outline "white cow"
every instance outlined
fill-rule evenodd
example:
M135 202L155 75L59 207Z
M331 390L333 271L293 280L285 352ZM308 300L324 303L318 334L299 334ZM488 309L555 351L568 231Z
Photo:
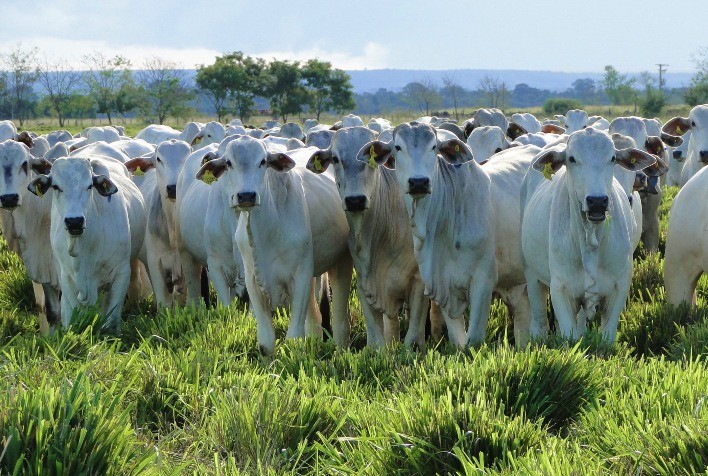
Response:
M475 160L480 164L484 163L493 155L509 148L512 144L508 139L504 130L497 126L481 126L473 128L466 141L471 150Z
M212 121L205 124L203 128L198 132L191 142L187 143L193 145L195 149L204 147L210 144L219 144L226 136L226 130L220 122Z
M186 159L192 152L190 145L185 142L172 139L161 143L152 154L130 160L124 165L135 175L144 175L147 171L146 180L139 186L146 204L147 220L147 229L145 239L146 256L149 273L157 304L167 306L173 305L174 291L180 283L182 273L179 258L175 203L177 191L177 180L181 169Z
M131 277L131 262L136 259L143 243L145 226L145 210L143 200L139 190L131 180L124 165L109 158L97 158L69 157L57 159L53 164L50 175L41 175L29 184L29 190L40 197L53 188L50 235L54 257L60 270L61 298L61 317L64 325L68 326L74 309L81 304L96 305L101 289L106 292L105 308L107 315L106 327L119 332L121 313Z
M305 134L302 129L300 125L292 122L288 122L281 127L277 135L284 138L292 138L297 139L303 141L305 140Z
M485 126L496 126L505 131L507 136L512 140L528 132L520 125L508 120L501 110L494 108L483 108L477 110L474 114L472 119L466 120L462 126L466 137L469 137L473 130L478 127Z
M590 116L588 119L588 126L600 130L606 131L609 129L610 123L608 120L600 116Z
M130 159L135 158L153 153L155 149L155 146L141 139L121 139L121 140L111 143L111 146L117 148L121 151Z
M669 163L669 170L666 175L665 182L667 186L681 186L681 178L690 142L691 131L689 130L683 134L683 143L673 149Z
M316 131L312 131L308 133L306 138L305 145L309 147L312 146L316 147L320 149L327 149L330 145L333 137L336 131L330 130L318 130Z
M379 133L386 129L391 129L392 125L390 121L386 119L382 118L371 118L367 125L368 128L378 133Z
M367 163L357 160L357 154L364 145L374 140L375 134L371 129L363 127L353 127L337 130L329 147L315 151L308 162L307 169L318 174L324 173L331 163L338 186L341 206L345 210L349 228L349 247L357 274L357 290L367 326L367 344L378 348L388 341L399 340L398 315L404 303L408 304L410 320L409 328L404 340L406 346L416 343L423 348L425 344L425 321L430 301L423 295L424 287L415 258L402 194L393 171L380 167L374 162Z
M695 174L681 189L674 199L670 213L666 247L666 259L664 269L664 274L667 297L671 304L678 305L683 302L696 306L696 296L695 292L698 279L708 270L708 240L705 235L708 228L708 169L704 167Z
M522 222L521 231L524 266L532 312L532 329L546 319L546 291L549 286L560 333L564 336L578 339L585 331L587 322L593 319L597 310L602 314L601 330L608 341L614 341L620 313L625 304L632 273L632 240L635 224L626 194L613 175L615 163L634 172L644 169L656 161L655 156L634 148L616 150L609 134L590 128L571 134L566 144L558 144L539 153L525 179L521 194Z
M698 105L691 109L688 118L680 117L676 117L667 122L664 126L662 130L671 135L682 135L690 130L691 134L688 146L686 161L683 167L680 186L685 185L692 176L708 163L708 105Z
M201 129L196 123L188 123L184 130L181 132L167 125L159 125L153 124L149 125L137 133L135 137L137 139L142 139L151 144L156 145L166 140L174 139L183 140L191 144L194 139Z
M252 309L257 322L257 335L261 352L270 354L274 351L275 337L272 322L272 313L275 308L290 303L291 316L287 337L294 338L305 336L306 314L311 322L310 332L317 332L319 312L314 298L313 279L327 271L332 289L332 324L335 343L343 347L348 345L350 328L347 301L351 279L352 263L347 246L348 228L345 215L338 203L337 187L333 178L328 174L313 175L304 168L314 149L304 149L282 153L269 152L265 142L247 137L240 137L228 145L223 155L204 164L197 175L203 179L207 172L226 182L231 207L241 211L235 238L246 268L246 284Z
M587 112L583 110L573 109L567 112L564 116L560 115L555 116L560 120L562 126L566 129L566 133L569 134L587 128L589 121Z
M0 141L11 140L16 140L18 135L17 129L13 121L7 120L2 120L0 123Z
M495 258L494 220L490 192L490 179L479 164L475 162L468 147L457 138L440 141L431 125L416 123L404 123L394 129L392 142L373 141L362 148L359 155L364 162L374 161L389 168L395 168L396 177L402 191L411 228L415 255L427 295L439 304L447 325L450 341L460 347L483 342L489 314L493 288L497 280L497 264ZM464 311L469 308L469 331L465 333Z
M59 131L54 131L46 134L45 136L51 148L57 143L60 142L65 142L72 139L73 137L69 131L63 130L57 130Z
M12 216L12 228L2 231L16 239L20 254L24 262L30 279L41 286L42 292L35 292L40 316L40 327L44 333L60 324L59 281L57 271L53 258L49 241L51 196L44 200L36 197L27 190L28 184L40 173L48 173L52 164L45 159L32 157L26 145L10 139L0 143L0 166L3 171L3 180L0 180L0 206Z
M542 125L535 116L529 113L516 113L511 116L512 121L525 129L527 133L537 133L541 132Z

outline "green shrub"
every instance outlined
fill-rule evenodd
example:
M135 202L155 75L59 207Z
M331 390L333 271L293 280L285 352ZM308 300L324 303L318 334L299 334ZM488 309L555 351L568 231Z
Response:
M549 115L560 114L564 114L568 111L572 109L579 109L583 106L580 102L574 99L564 98L549 98L544 102L543 109L544 112Z

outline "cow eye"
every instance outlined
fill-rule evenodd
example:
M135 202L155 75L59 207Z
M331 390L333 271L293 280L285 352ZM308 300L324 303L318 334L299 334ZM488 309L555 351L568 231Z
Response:
M26 174L28 171L28 163L26 160L21 166L21 170Z
M226 167L228 168L232 168L233 166L231 162L229 161L231 160L227 160L226 163Z
M87 190L91 190L93 186L93 184L92 184L88 186L87 189Z
M431 150L435 150L436 149L436 145L433 145Z
M495 153L498 153L502 151L502 150L501 148L497 148L495 151Z
M576 159L572 156L570 156L568 160L569 160L570 163L576 163Z
M614 162L612 163L616 162L616 156L612 156L611 158L611 162Z
M397 151L401 151L401 147L398 145L396 145L395 148Z
M583 129L586 129L587 127L587 125L585 125L584 124Z
M266 164L266 160L264 159L260 162L259 167L265 166L264 165Z
M338 157L334 156L331 159L332 163L337 164L335 163L339 163L339 161Z
M696 127L695 121L692 121L691 124L692 127Z
M156 160L158 163L162 163L161 159L158 157L157 156Z
M52 185L51 187L58 192L62 192L63 191L60 187L56 185Z

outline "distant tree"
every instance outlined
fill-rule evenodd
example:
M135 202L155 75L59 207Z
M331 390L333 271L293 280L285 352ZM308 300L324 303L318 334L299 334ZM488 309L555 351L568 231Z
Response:
M578 79L573 82L572 85L574 96L586 103L593 104L597 90L595 81L590 78L581 78L583 79Z
M438 106L441 102L441 100L437 85L433 81L427 78L419 82L413 82L408 84L404 87L402 92L409 102L414 107L418 107L423 114L430 115L432 110Z
M635 92L632 85L637 81L633 78L628 78L626 74L620 74L611 64L604 67L605 73L603 78L602 85L606 93L612 104L616 105L625 104L629 104L635 96Z
M49 59L45 58L42 62L38 63L36 70L38 81L45 91L49 102L58 119L60 127L63 127L66 117L69 98L72 94L77 92L78 87L81 83L82 78L81 74L73 69L66 61L60 60L50 63Z
M694 63L696 66L697 72L691 80L689 87L684 96L684 99L688 105L693 106L708 103L708 48L702 48L694 57Z
M67 119L74 119L74 124L78 125L79 121L84 118L95 117L97 110L97 105L92 97L88 95L74 93L67 97L65 110Z
M462 88L453 75L449 74L445 74L442 78L444 92L449 96L453 103L453 107L455 118L455 120L459 121L458 104L462 91Z
M109 58L98 52L84 56L83 62L87 70L84 76L84 80L90 97L96 104L96 112L105 114L110 124L112 124L112 114L117 111L117 97L123 88L134 84L134 80L130 61L126 58L119 55Z
M306 91L301 83L301 72L299 62L282 61L273 59L263 71L261 86L262 95L268 99L274 116L279 116L283 122L287 122L288 115L299 114L307 102L308 96Z
M142 70L139 74L141 91L143 98L143 113L156 115L159 124L163 124L168 116L178 116L186 110L186 104L193 96L193 92L186 86L184 71L178 68L176 63L158 57L154 57L145 61Z
M23 49L22 43L18 43L10 52L2 56L2 67L6 72L6 84L8 95L8 101L10 105L10 116L12 120L17 119L21 127L22 127L31 110L32 86L37 80L37 62L38 48Z
M234 111L242 121L249 117L254 105L254 97L260 88L258 82L261 78L261 73L265 66L263 60L255 59L238 52L228 53L216 58L214 64L207 66L200 66L197 71L196 80L197 85L215 108L219 122L229 112Z
M127 115L137 109L141 103L141 92L139 87L133 82L131 83L123 84L116 93L115 100L115 112L122 116L124 122Z
M313 59L303 65L301 71L302 76L308 96L308 105L318 121L322 112L333 110L338 113L353 109L356 105L353 99L352 88L349 75L345 72L339 69L332 68L331 63Z
M666 104L666 98L664 94L661 90L654 87L657 83L656 77L647 71L645 71L639 74L639 79L643 85L645 90L644 97L639 102L639 108L643 116L648 117L659 115L662 109Z
M480 88L484 93L488 100L488 106L494 108L504 108L508 102L509 91L507 85L498 78L485 75L480 81Z

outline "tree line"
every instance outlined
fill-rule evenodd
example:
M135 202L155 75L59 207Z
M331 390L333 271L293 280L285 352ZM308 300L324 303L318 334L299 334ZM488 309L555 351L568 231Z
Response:
M245 120L257 111L287 121L288 116L305 112L318 118L324 112L342 113L355 108L350 77L343 71L332 67L331 63L314 59L305 62L252 58L240 52L226 53L216 58L213 64L199 66L193 79L174 62L157 57L148 59L136 71L128 59L122 56L108 57L100 53L83 56L81 71L62 60L52 60L41 56L38 48L25 48L19 43L11 52L0 56L0 116L18 121L21 126L30 117L56 117L61 128L68 119L90 118L102 113L110 123L118 116L140 115L163 125L168 117L183 117L203 99L209 103L220 120L229 114ZM266 109L255 110L257 103L266 104Z

